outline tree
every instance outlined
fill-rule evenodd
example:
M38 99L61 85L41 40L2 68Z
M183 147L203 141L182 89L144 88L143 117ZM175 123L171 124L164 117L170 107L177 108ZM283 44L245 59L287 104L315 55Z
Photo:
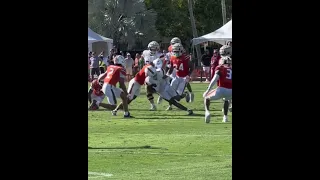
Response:
M155 11L151 9L147 10L143 1L139 0L88 0L88 19L89 21L88 25L95 31L107 37L111 37L114 41L114 45L122 45L123 49L128 50L137 47L137 41L141 42L143 46L147 46L146 45L151 38L157 40L158 35L158 31L156 29L155 24L157 17L157 15Z
M145 48L147 43L152 40L159 40L163 37L178 37L182 40L183 44L187 49L190 44L190 40L193 38L188 7L188 0L105 0L88 0L89 9L88 10L88 26L93 30L107 37L110 37L114 39L114 44L124 44L130 48L135 46L140 40ZM209 33L219 28L223 25L221 7L221 0L193 0L194 2L193 6L196 26L199 36ZM226 0L227 22L232 18L232 0Z
M184 42L189 42L192 37L192 33L191 29L190 18L188 10L188 0L145 0L145 2L147 9L153 9L157 12L157 16L156 27L160 35L166 37L172 37L177 36L181 38ZM209 33L221 27L222 25L221 0L194 0L194 4L193 6L197 29L199 33L199 36ZM232 0L226 0L227 20L230 20L232 16Z

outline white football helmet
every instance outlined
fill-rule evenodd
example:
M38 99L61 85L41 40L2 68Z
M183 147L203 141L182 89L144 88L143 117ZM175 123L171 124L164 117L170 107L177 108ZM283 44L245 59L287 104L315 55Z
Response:
M150 55L153 56L154 56L159 49L160 49L160 45L155 41L151 41L148 45L148 49L150 50Z
M172 45L172 55L176 57L179 57L183 54L184 50L184 49L181 43L176 43Z
M232 59L228 56L222 56L219 61L219 65L228 64L232 64Z
M219 52L222 57L227 56L229 57L232 56L232 47L228 45L224 45L220 48Z
M176 43L180 43L181 45L181 40L177 37L175 37L171 39L170 44L172 45Z
M124 68L125 64L125 59L122 55L118 55L112 60L114 60L114 64L119 64L123 66Z

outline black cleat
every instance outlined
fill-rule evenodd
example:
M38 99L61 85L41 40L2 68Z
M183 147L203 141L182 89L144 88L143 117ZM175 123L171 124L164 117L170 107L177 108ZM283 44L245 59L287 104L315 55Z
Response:
M135 118L129 114L131 113L126 114L128 115L124 115L124 118Z
M193 115L194 114L192 110L188 110L188 115Z

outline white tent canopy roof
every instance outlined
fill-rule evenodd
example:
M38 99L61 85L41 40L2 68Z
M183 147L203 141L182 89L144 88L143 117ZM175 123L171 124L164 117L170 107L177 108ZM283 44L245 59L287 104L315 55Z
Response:
M193 45L196 45L204 42L211 41L224 45L226 41L232 41L232 20L230 20L230 21L220 28L215 31L197 38L192 39Z
M94 43L95 42L104 41L106 42L113 43L113 39L107 38L100 35L96 33L89 28L88 29L88 44Z

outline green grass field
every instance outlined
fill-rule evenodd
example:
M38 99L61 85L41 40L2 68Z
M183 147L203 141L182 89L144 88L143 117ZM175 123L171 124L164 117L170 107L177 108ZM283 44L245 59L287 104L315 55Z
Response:
M160 105L157 105L157 111L149 111L150 106L148 102L143 87L141 94L129 107L130 113L136 118L130 119L123 119L123 112L119 111L117 116L112 116L110 112L102 109L95 111L89 111L88 124L89 129L88 150L88 178L97 180L108 179L137 180L227 180L231 180L232 173L232 119L230 114L228 123L222 123L222 101L212 102L211 107L211 112L212 116L210 125L204 122L204 108L202 94L208 85L207 83L193 83L191 85L195 94L195 101L192 103L186 103L184 99L180 102L188 107L194 110L195 115L187 116L187 112L181 111L174 107L173 111L165 111L167 104L164 100ZM155 100L159 97L155 94Z

